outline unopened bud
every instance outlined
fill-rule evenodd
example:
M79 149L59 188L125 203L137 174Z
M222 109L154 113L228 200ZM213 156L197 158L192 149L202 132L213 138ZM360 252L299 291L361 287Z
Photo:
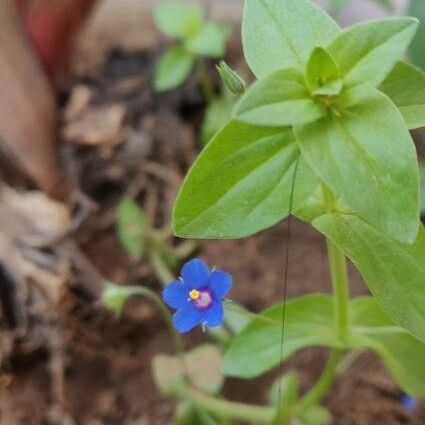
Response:
M225 87L232 93L236 95L240 95L244 93L246 86L245 82L241 76L231 68L229 67L225 61L221 61L217 67L217 69Z
M103 290L102 295L102 301L105 306L110 310L116 314L119 315L123 309L124 305L127 300L133 293L129 287L119 286L110 282L107 282Z

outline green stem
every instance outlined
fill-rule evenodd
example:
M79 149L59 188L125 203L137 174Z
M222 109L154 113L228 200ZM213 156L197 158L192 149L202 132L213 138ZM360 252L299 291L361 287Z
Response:
M164 261L159 251L154 249L150 255L151 264L154 270L155 275L160 281L164 285L165 285L175 279L173 275Z
M153 303L157 307L165 321L169 329L171 335L174 341L176 351L183 365L185 364L184 357L184 344L180 334L175 331L172 321L172 318L170 313L163 303L159 296L153 291L145 287L139 287L135 286L131 288L130 295L139 295L144 297Z
M327 244L331 275L334 295L336 328L338 336L343 343L346 343L349 333L348 309L349 301L349 294L346 261L344 254L340 250L333 242L327 239Z
M198 80L207 103L210 103L214 99L215 95L214 86L211 79L209 75L208 69L203 58L199 57L197 60L196 68Z
M180 259L184 259L191 255L198 247L199 246L198 242L190 240L187 240L181 243L173 249L174 254Z
M266 407L230 401L216 398L200 392L194 389L188 389L188 396L197 404L209 412L229 419L245 421L252 423L252 422L267 423L271 421L275 414L275 409L271 407Z
M335 377L337 373L337 367L343 355L343 350L339 349L332 349L324 370L319 379L314 386L300 401L295 410L295 416L305 412L322 401L330 389Z

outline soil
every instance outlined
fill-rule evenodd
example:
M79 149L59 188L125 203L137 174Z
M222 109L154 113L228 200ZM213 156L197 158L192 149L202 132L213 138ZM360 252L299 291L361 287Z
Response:
M114 225L115 207L124 193L135 197L158 227L168 221L174 197L185 171L199 150L197 136L205 103L193 78L182 88L160 96L154 94L150 88L153 63L158 53L152 50L128 51L113 49L97 67L79 67L64 85L60 100L64 112L60 144L66 173L97 206L73 237L78 246L104 278L122 284L145 284L158 291L160 287L147 264L133 262L118 245ZM91 282L75 280L65 289L54 326L63 340L62 355L65 366L63 403L59 404L52 386L52 365L50 351L43 345L29 351L15 350L0 375L0 425L41 424L122 425L165 425L171 423L174 402L160 396L152 380L150 362L155 354L172 352L169 335L157 312L143 300L131 301L120 318L114 317L84 290ZM282 223L253 237L238 241L204 241L197 253L209 263L231 271L235 283L231 298L257 312L282 298L283 262L287 227ZM370 353L362 353L337 380L325 402L333 414L333 425L425 425L425 404L421 404L414 413L407 413L400 404L402 393L376 357ZM306 224L294 220L291 233L288 297L331 289L323 238ZM285 367L298 369L304 391L314 382L322 368L326 352L319 349L308 349L294 356ZM248 402L265 403L266 389L274 376L269 375L254 382L231 380L225 384L225 395L230 399ZM124 112L110 132L107 144L92 135L104 125L81 123L87 109L120 106ZM352 295L367 294L367 290L356 271L351 267ZM196 331L187 338L189 345L209 339L201 331ZM69 127L75 125L70 138Z

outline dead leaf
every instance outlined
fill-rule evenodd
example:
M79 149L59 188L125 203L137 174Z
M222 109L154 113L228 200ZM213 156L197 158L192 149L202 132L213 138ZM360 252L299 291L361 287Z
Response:
M114 145L123 141L123 126L126 110L122 105L116 104L111 105L93 106L87 108L84 113L81 113L78 118L68 122L63 131L63 136L67 141L79 144L94 145Z

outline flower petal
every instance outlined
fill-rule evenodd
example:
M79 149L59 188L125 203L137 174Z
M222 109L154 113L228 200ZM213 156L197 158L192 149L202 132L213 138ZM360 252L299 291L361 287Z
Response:
M192 303L188 303L180 309L174 314L173 319L173 324L177 331L181 333L185 333L189 331L198 325L202 323L202 313L194 307Z
M184 306L188 302L189 298L189 294L190 288L184 283L180 281L176 280L169 283L164 289L162 294L164 302L171 308L178 309Z
M181 275L183 279L186 284L193 288L200 288L208 284L209 270L205 262L199 259L195 258L184 264L181 271Z
M214 301L210 308L203 313L202 320L201 322L205 324L206 326L210 327L214 327L221 326L223 322L223 307L221 302L216 300L217 301Z
M227 295L230 290L232 286L232 276L228 273L222 270L215 270L217 271L212 271L209 277L209 286L213 292L216 298L220 300Z

